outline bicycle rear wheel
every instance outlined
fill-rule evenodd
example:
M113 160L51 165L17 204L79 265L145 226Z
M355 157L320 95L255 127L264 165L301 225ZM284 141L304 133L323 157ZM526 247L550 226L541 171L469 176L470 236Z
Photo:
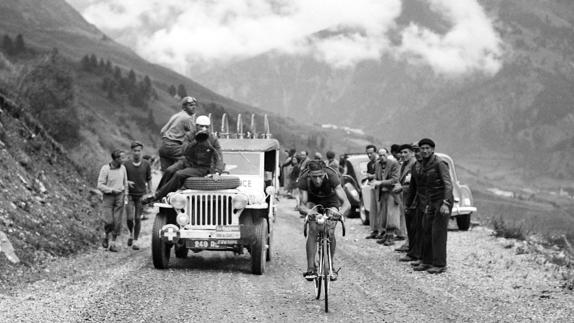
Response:
M315 293L316 300L320 298L322 285L324 266L323 268L324 254L322 249L322 245L321 243L317 243L317 248L319 261L319 265L317 269L317 275L314 281Z
M330 244L326 242L323 243L324 249L324 261L323 269L324 273L323 277L324 283L324 294L325 312L328 312L328 300L329 284L331 267L331 263Z

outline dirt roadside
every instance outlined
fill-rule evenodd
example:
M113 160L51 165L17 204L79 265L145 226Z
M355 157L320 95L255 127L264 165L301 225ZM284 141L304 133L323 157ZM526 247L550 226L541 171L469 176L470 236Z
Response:
M397 261L400 256L392 247L384 247L364 238L368 230L355 219L347 220L347 237L338 236L337 266L342 267L339 281L333 284L330 296L330 313L324 314L322 302L314 300L312 285L303 280L301 274L305 268L302 222L293 210L293 200L281 200L275 229L273 259L263 276L251 275L249 255L234 256L230 253L204 252L171 261L170 269L162 271L154 269L150 259L149 234L152 220L144 221L143 249L137 252L125 247L118 254L101 250L52 263L46 279L20 287L0 296L0 321L102 322L199 321L326 321L333 322L366 321L402 322L425 321L487 322L504 321L571 322L574 315L574 293L560 287L559 268L553 264L545 263L536 254L518 254L508 241L491 237L487 229L478 227L468 232L449 231L449 271L437 276L412 271L409 265Z

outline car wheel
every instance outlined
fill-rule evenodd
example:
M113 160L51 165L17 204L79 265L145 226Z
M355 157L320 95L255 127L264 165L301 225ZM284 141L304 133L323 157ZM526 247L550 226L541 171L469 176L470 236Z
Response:
M266 258L267 238L268 234L267 229L267 222L265 218L261 217L255 220L255 233L256 239L254 243L251 247L252 267L252 273L258 275L263 274L265 270Z
M369 213L364 206L363 202L361 202L359 214L359 216L363 225L369 225Z
M467 214L459 214L456 218L457 225L459 230L464 231L468 231L470 227L471 215L471 213Z
M163 241L160 237L160 233L159 233L163 226L167 223L167 216L160 213L155 216L152 232L152 241L151 245L152 253L152 258L155 269L166 269L168 266L170 255L171 245Z

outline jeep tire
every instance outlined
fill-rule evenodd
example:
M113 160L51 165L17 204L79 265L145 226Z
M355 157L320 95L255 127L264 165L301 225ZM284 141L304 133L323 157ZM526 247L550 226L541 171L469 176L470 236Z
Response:
M219 180L216 181L209 177L190 177L186 178L183 185L185 189L215 190L230 189L238 188L241 184L239 177L233 176L221 176Z
M252 268L252 273L258 275L263 274L265 270L267 245L268 229L267 221L264 217L260 217L254 220L255 230L255 242L251 245Z
M167 222L167 215L159 213L155 217L152 232L152 241L151 245L152 253L152 258L155 269L166 269L168 266L170 255L171 245L163 241L160 237L159 233L162 228Z

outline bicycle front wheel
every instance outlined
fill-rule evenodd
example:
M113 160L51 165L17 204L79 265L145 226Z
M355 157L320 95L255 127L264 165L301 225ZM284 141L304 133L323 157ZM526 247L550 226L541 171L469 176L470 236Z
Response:
M323 267L324 275L323 273L324 287L324 298L325 312L328 312L328 300L329 284L331 267L331 263L330 244L326 242L323 243L324 249L324 263Z
M314 281L315 293L316 300L317 299L319 299L321 294L321 290L323 282L322 283L323 278L324 266L324 255L322 246L321 242L317 244L318 257L319 263L318 261L317 275Z

